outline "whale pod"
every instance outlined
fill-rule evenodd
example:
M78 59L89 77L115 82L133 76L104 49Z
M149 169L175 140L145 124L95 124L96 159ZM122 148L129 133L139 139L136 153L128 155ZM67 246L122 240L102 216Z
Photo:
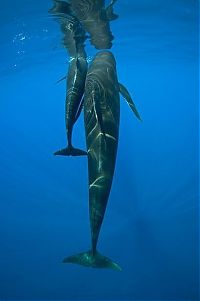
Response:
M86 140L88 155L89 195L89 210L91 234L91 250L68 257L64 259L64 263L76 263L87 267L102 268L109 268L117 270L122 270L119 265L107 257L100 254L97 250L97 244L101 227L104 217L111 188L112 184L115 167L118 144L120 115L120 91L126 99L130 107L139 120L140 116L126 88L122 85L118 83L115 58L111 52L104 51L97 54L89 67L86 79L84 99L84 119Z
M114 56L109 52L105 51L97 54L89 67L86 79L84 99L84 119L88 157L89 189L89 208L92 248L89 251L65 258L63 262L75 263L90 267L101 268L109 268L121 270L120 266L108 258L102 255L96 249L100 230L103 220L112 183L115 165L117 150L119 130L120 103L118 82L117 77Z

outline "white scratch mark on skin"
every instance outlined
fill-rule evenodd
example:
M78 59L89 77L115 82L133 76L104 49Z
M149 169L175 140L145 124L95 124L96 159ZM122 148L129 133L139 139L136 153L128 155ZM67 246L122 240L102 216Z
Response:
M105 136L106 134L106 138L107 137L115 141L116 141L116 138L111 135L106 133Z
M89 185L89 189L93 187L93 186L97 187L101 187L101 185L97 184L98 181L104 178L104 176L101 176L96 179L95 180L93 183Z

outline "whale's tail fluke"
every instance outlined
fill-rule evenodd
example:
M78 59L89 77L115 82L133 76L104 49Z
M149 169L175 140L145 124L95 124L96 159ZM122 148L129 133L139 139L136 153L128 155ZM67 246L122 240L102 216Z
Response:
M92 251L88 251L86 252L85 252L74 255L67 257L62 261L65 263L72 263L81 265L86 267L99 268L108 268L120 271L122 270L120 266L107 257L106 257L102 255L98 252L96 251L94 254Z
M55 152L54 155L67 156L82 156L87 155L87 152L83 150L77 148L71 147L73 146L69 147L69 146L66 148L64 148L60 150Z

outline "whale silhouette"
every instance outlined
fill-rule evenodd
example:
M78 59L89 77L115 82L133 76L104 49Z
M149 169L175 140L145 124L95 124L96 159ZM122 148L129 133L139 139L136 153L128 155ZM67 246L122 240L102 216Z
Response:
M87 267L100 268L109 268L117 270L122 270L119 265L107 257L100 254L97 250L97 244L101 227L103 221L112 184L115 166L118 145L120 114L120 91L126 99L130 107L138 119L141 119L139 114L126 88L118 82L115 59L112 53L108 51L102 51L97 54L89 67L86 79L84 99L84 119L88 157L89 191L89 208L91 235L91 250L64 258L64 263L76 263Z
M70 156L68 155L76 156L87 155L87 152L77 148L73 147L72 142L72 134L74 125L78 118L80 114L83 103L83 97L85 82L86 75L88 66L86 53L84 47L85 47L84 43L87 37L83 28L81 24L77 18L73 14L69 4L67 2L58 0L54 0L54 6L48 11L59 21L63 35L63 45L67 50L70 57L70 61L67 76L58 81L59 82L66 78L67 80L67 88L65 108L65 118L66 130L68 146L54 153L55 155L59 155Z

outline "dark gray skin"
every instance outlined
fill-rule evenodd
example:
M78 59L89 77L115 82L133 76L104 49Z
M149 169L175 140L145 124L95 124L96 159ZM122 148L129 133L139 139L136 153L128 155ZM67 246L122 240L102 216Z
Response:
M71 8L76 16L83 25L85 29L90 35L91 42L95 47L97 49L108 49L112 47L112 41L114 37L111 32L110 27L109 21L115 20L118 16L113 13L113 6L116 0L112 0L109 6L105 8L105 0L69 0Z
M93 62L88 71L85 88L84 117L88 158L89 188L89 202L90 220L92 240L92 250L95 254L99 234L104 216L111 188L115 167L118 144L120 113L120 97L121 87L126 88L118 82L115 59L112 53L108 51L104 51L97 54ZM138 113L134 105L134 112L139 119L140 118Z
M83 104L82 99L84 91L85 81L88 66L87 62L86 55L84 48L85 47L84 43L86 39L86 35L84 30L81 24L77 18L73 14L71 10L70 5L66 2L58 0L54 0L54 4L53 8L49 11L53 16L57 17L59 22L61 26L61 30L64 34L63 41L63 45L67 50L70 57L71 57L67 77L62 78L64 79L67 78L67 88L65 110L65 116L66 130L68 146L54 153L55 155L74 156L87 155L87 152L73 147L72 142L72 134L74 125L78 118Z
M116 64L113 55L109 52L103 52L97 54L93 62L88 71L85 90L84 116L85 124L86 140L88 155L89 190L89 202L90 220L92 240L92 250L95 254L99 234L104 216L111 187L115 166L118 142L119 130L120 105L119 88L116 70Z
M91 235L91 241L92 245L90 251L65 258L64 262L74 263L97 268L110 268L120 270L122 269L110 259L100 254L97 250L97 244L100 231L106 209L114 174L118 144L120 113L120 99L119 92L122 92L134 113L140 119L139 114L128 92L124 86L118 83L116 68L116 63L113 54L108 51L104 51L97 54L94 59L88 70L85 87L84 102L84 119L88 157L89 191L89 208Z
M77 58L72 58L70 64L67 77L67 91L65 107L65 118L67 138L68 143L68 147L58 151L54 155L66 155L64 156L70 155L74 156L87 155L87 152L73 147L72 142L72 134L73 128L80 114L83 103L82 104L83 99L82 99L84 91L85 80L87 71L87 60L82 57Z

